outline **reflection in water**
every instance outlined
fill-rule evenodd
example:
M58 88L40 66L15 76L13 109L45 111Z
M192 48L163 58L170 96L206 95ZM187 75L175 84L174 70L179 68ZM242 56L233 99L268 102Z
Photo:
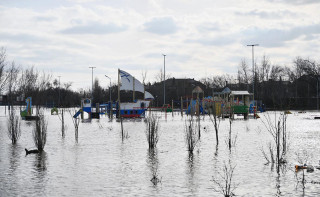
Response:
M215 153L214 152L215 157L218 157L218 143L216 146Z
M195 173L197 170L196 159L193 152L189 152L187 160L187 173L186 171L187 177L187 187L192 195L193 196L197 193L198 185L196 180L195 182Z
M16 189L15 184L11 184L13 183L17 183L19 180L20 179L19 174L20 160L20 156L21 150L24 150L17 144L10 144L9 147L8 158L9 156L9 169L7 172L7 177L10 177L11 181L9 185L8 183L5 188L9 191L15 191ZM0 186L2 181L0 178ZM1 192L0 191L0 196L2 196ZM3 186L0 187L1 189ZM0 164L2 164L1 161ZM5 172L0 172L3 173Z
M33 168L31 176L34 181L32 181L32 186L30 187L34 188L33 191L37 191L40 196L46 193L46 187L48 178L47 175L47 154L45 151L41 151L39 154L29 155L27 156L29 157L33 156L34 161L33 162Z
M19 158L21 151L21 147L17 144L9 144L11 145L10 148L10 153L9 157L10 163L10 170L13 174L19 166Z
M295 190L297 190L299 185L300 185L301 182L302 193L302 196L305 196L305 183L307 182L305 178L305 170L303 169L301 170L299 170L295 172L296 183ZM300 173L302 173L301 178L298 177L299 172Z
M271 163L267 167L258 148L268 139L269 133L240 132L247 124L253 132L262 122L254 120L248 120L248 122L236 121L233 126L239 130L239 136L236 149L232 148L231 154L224 142L227 136L229 121L222 121L220 145L216 146L214 134L202 132L201 142L194 153L189 155L185 147L184 133L179 131L184 128L184 120L179 116L174 116L173 121L165 122L163 113L161 117L161 141L157 149L149 152L145 138L145 123L141 122L128 121L124 123L125 128L130 130L130 139L122 141L120 135L120 125L115 119L109 123L107 118L90 123L82 124L79 128L79 143L75 143L73 125L71 117L65 120L70 130L64 139L61 138L61 125L57 116L50 116L48 111L49 127L52 132L48 132L49 142L46 146L46 152L40 155L32 154L25 157L24 148L33 145L32 132L31 122L22 122L22 135L17 145L11 145L7 137L5 128L6 118L0 117L1 130L0 135L0 196L89 196L93 194L97 196L217 196L221 195L212 188L216 186L212 181L214 175L219 178L218 173L223 173L224 160L228 165L228 158L237 166L234 177L235 183L242 183L234 192L239 196L302 196L305 189L305 196L319 196L319 186L308 182L312 180L319 181L320 177L319 170L307 175L304 190L302 180L302 171L298 172L299 183L296 191L292 190L298 181L294 177L292 162L297 162L294 153L303 147L315 156L309 159L313 165L320 158L319 145L320 136L314 120L305 120L297 116L292 118L292 149L287 156L288 160L287 171L280 172L280 181L277 182L276 166L270 171ZM154 186L151 180L154 176L159 178L164 177L162 182ZM203 125L212 124L207 117ZM104 125L104 130L99 128L99 124ZM0 109L0 114L5 111Z
M34 161L34 167L35 167L34 169L38 172L42 172L46 171L47 167L46 169L47 163L47 153L45 151L41 151L39 154L35 154L36 156L35 160Z
M281 196L280 186L281 188L280 181L280 174L278 174L278 176L276 178L276 185L277 191L276 196Z
M158 170L159 166L158 155L158 151L155 147L154 149L150 149L148 150L148 154L147 163L151 171L152 175L152 177L150 181L152 182L154 187L156 187L159 182L160 184L161 180L159 177Z

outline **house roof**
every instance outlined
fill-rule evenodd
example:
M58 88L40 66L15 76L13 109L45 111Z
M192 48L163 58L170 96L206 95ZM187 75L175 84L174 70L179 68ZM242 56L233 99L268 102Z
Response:
M223 89L221 93L230 93L232 91L227 87Z

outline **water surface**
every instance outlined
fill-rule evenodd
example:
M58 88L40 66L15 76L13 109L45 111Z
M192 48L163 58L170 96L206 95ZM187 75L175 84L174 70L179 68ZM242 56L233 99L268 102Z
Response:
M312 118L320 113L314 112L309 112L302 114L295 112L288 116L287 129L289 136L289 149L287 155L287 164L283 166L281 173L277 174L275 166L265 165L266 161L262 155L261 148L265 148L272 139L260 119L236 120L232 123L232 136L237 136L236 145L229 150L226 141L230 127L229 120L221 120L219 135L220 144L216 146L214 128L212 123L208 117L201 118L201 139L193 154L189 154L186 147L184 130L186 116L181 117L178 113L166 115L158 113L161 135L156 150L149 151L145 133L145 122L141 120L126 120L123 124L128 137L122 141L120 123L102 116L100 120L94 120L90 122L80 123L78 141L75 140L74 129L70 114L66 113L65 118L67 127L65 139L61 135L61 123L58 116L50 115L50 111L46 109L45 114L48 121L48 131L47 142L44 153L25 155L24 148L33 149L34 145L32 139L33 122L21 121L22 134L17 144L13 146L7 135L7 119L4 108L0 108L0 196L167 196L217 196L222 195L213 189L217 187L212 181L213 177L218 177L224 165L230 163L235 166L234 183L238 186L233 192L238 196L320 196L320 184L310 182L320 182L320 170L316 170L312 173L305 173L307 182L304 189L299 181L302 176L302 172L295 173L293 165L298 164L298 157L308 158L307 163L319 166L320 154L320 121ZM160 181L156 186L151 181L154 173ZM269 112L270 116L274 117L274 112Z

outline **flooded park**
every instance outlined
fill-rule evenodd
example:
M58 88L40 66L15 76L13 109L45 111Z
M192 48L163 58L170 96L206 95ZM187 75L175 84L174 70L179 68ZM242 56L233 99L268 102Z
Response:
M267 119L272 121L272 125L277 121L283 112L266 112L259 114L260 119L250 119L235 118L231 123L228 118L220 119L219 132L219 145L216 141L214 125L208 115L200 116L200 129L201 135L192 153L188 151L186 140L186 130L190 116L178 113L152 112L159 120L159 140L155 149L149 149L146 134L146 118L124 119L122 125L126 135L122 136L121 124L116 118L110 119L104 115L97 119L79 122L78 140L75 136L75 131L71 114L65 112L65 137L61 133L61 122L58 115L51 115L50 109L43 109L45 118L48 122L47 133L47 142L42 153L26 155L25 149L34 149L33 132L35 121L29 121L21 120L21 136L17 143L13 145L7 135L8 111L1 107L0 115L0 196L154 196L225 196L219 186L224 184L225 168L234 169L230 185L232 191L231 195L242 196L318 196L320 192L320 172L317 168L320 160L319 144L320 138L320 120L315 119L320 113L315 111L309 111L305 113L294 111L287 115L286 125L287 137L287 149L285 159L277 173L276 164L268 163L263 153L269 156L269 144L273 144L274 140L265 123ZM305 170L296 170L295 166L304 164L315 167L313 171ZM229 149L228 142L230 130L232 134L232 145ZM73 114L76 109L69 109ZM15 108L18 114L20 108ZM146 117L151 115L147 112Z

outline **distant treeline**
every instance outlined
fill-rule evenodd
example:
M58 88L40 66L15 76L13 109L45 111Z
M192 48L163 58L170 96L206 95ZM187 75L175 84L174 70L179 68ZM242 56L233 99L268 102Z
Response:
M273 65L269 59L265 55L260 62L256 62L254 72L251 66L243 59L239 65L237 75L235 76L227 74L221 75L213 75L209 77L203 78L199 81L190 78L184 79L176 79L172 77L170 73L166 74L166 87L166 99L165 103L171 104L173 100L175 105L180 107L181 98L184 100L192 98L192 89L199 85L204 91L204 96L212 96L212 92L218 92L223 90L223 88L228 87L232 90L247 90L252 93L254 80L254 91L256 100L260 100L265 104L267 108L282 109L317 109L319 104L318 99L320 66L316 61L299 57L293 60L292 65L288 66ZM5 95L2 104L18 105L23 104L26 97L32 97L33 105L39 105L51 107L56 106L66 107L79 106L81 98L91 98L91 90L83 90L75 91L71 89L72 82L60 84L59 78L55 78L50 74L38 71L33 67L26 68L16 65L14 61L10 62L7 60L5 48L0 48L0 95ZM116 101L118 96L118 89L116 83L109 89L102 88L99 83L98 79L95 79L93 93L93 103L105 103L109 101L110 93L113 101ZM149 82L145 84L146 88L155 98L153 102L153 106L162 106L164 102L163 89L163 74L161 70L155 77L156 81L152 83ZM133 94L130 90L129 92L121 92L121 101L132 101ZM135 99L143 98L143 93L135 92ZM143 81L145 81L146 72L142 73Z

